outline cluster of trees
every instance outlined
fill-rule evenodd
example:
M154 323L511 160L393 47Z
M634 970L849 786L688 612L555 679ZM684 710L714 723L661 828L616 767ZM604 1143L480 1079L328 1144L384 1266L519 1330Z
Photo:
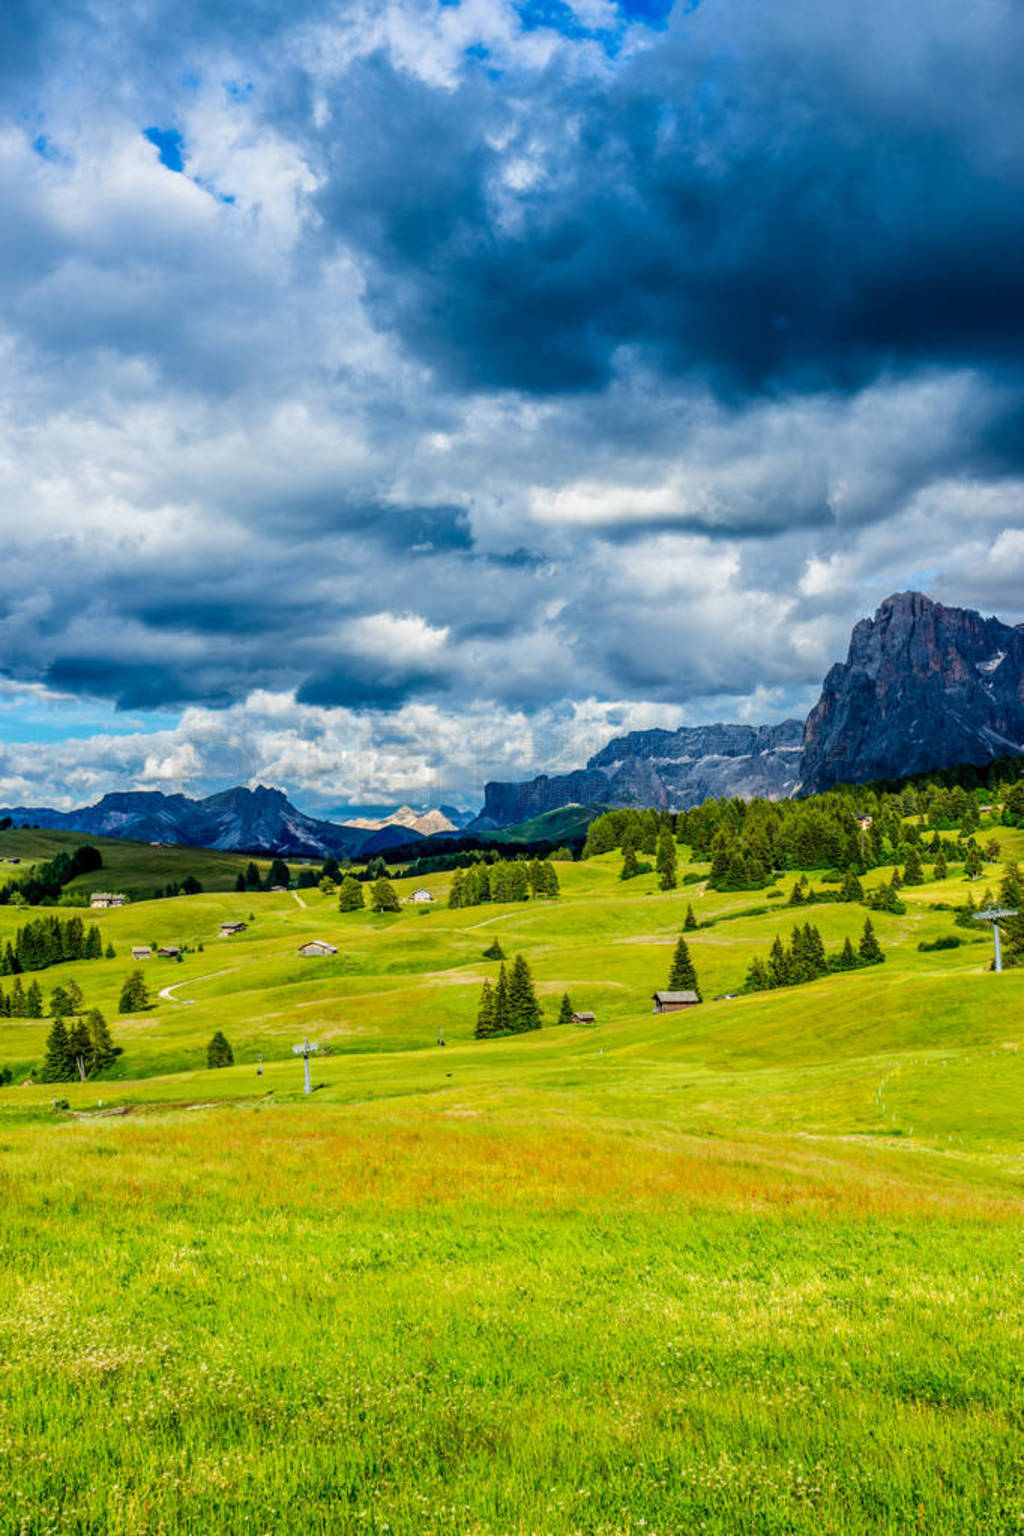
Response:
M396 913L400 911L400 901L394 886L386 877L380 877L371 884L370 891L370 909L377 913ZM339 911L344 912L363 910L366 904L363 884L353 874L348 874L342 880L339 892Z
M103 867L100 851L90 845L83 845L74 850L71 855L60 853L51 860L37 865L19 880L0 887L0 904L55 905L60 897L63 887L80 875L93 872Z
M470 907L489 902L505 902L525 901L532 897L555 899L561 894L557 871L549 860L500 860L493 864L477 863L465 870L455 869L450 886L448 904L450 908Z
M927 877L923 860L933 863L932 878L945 879L950 861L962 862L969 878L978 877L985 863L999 857L999 843L992 838L982 848L976 836L980 825L979 795L956 785L905 785L899 792L879 793L875 788L841 789L795 801L719 799L675 815L666 811L625 809L606 812L589 825L584 857L621 848L623 855L622 879L652 870L640 856L654 857L662 890L675 886L675 843L689 845L695 860L710 860L709 885L718 891L763 889L784 869L819 869L861 875L872 868L891 863L905 866L903 883L922 883ZM1024 780L1010 800L1024 808L1024 784ZM940 832L957 830L956 840L941 838Z
M522 955L516 955L508 969L503 961L500 965L497 980L493 987L489 980L484 982L480 998L474 1035L478 1040L539 1029L542 1023L541 1012L528 964Z
M182 895L193 895L202 893L204 888L201 882L189 872L181 881L171 881L166 886L154 888L153 899L173 898Z
M86 1015L73 1021L69 1027L63 1015L56 1015L47 1037L40 1077L43 1082L69 1082L95 1076L110 1068L119 1054L101 1010L93 1009Z
M104 955L100 928L93 923L87 930L81 918L75 917L66 920L54 916L30 921L17 930L13 942L8 941L0 958L0 975L11 975L43 969L62 962L100 958ZM112 947L108 947L108 957L113 954Z
M6 993L0 987L0 1017L40 1019L44 1016L43 996L38 981L33 980L26 989L23 984L20 977L16 977L11 991Z
M788 945L778 934L767 957L755 957L750 966L745 984L745 991L768 990L802 984L830 973L852 970L881 963L885 959L869 917L865 921L863 932L856 950L848 936L840 951L830 956L826 951L820 932L816 926L808 922L801 926L795 925Z
M237 892L254 891L268 891L278 886L289 887L291 883L291 872L286 862L277 856L270 865L266 878L261 877L258 867L254 861L250 861L245 869L237 876L235 888Z

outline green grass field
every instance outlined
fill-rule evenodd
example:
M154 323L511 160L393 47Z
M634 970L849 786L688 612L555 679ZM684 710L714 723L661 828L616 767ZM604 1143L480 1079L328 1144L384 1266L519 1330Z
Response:
M1020 1303L1024 1250L1024 971L992 975L988 943L920 954L917 943L950 932L962 877L906 891L907 915L874 917L886 964L781 992L710 1002L684 1015L652 1016L688 901L710 926L688 936L706 1000L742 985L751 956L809 916L832 949L864 925L860 905L791 910L761 894L714 895L696 883L662 895L653 875L621 884L617 854L559 868L559 902L341 915L320 892L180 897L96 915L118 958L54 968L39 977L47 989L72 974L124 1049L115 1079L54 1087L23 1081L41 1057L47 1022L0 1021L0 1060L16 1077L0 1094L1 1532L488 1533L1004 1533L1024 1527L1024 1347ZM475 1043L472 1021L492 939L529 958L547 1025L533 1036ZM155 1007L127 1020L115 1008L132 943L201 942L182 962L146 961ZM314 1062L315 1093L306 1100L293 1045L306 1036L331 1050ZM553 1026L563 989L598 1018L592 1028ZM235 1049L233 1068L205 1070L205 1045L219 1027ZM338 957L305 961L296 950L310 936L330 938ZM221 940L219 922L253 915L246 934ZM1001 833L1006 855L1024 854L1024 833ZM0 907L0 942L25 916ZM399 884L445 893L448 875Z

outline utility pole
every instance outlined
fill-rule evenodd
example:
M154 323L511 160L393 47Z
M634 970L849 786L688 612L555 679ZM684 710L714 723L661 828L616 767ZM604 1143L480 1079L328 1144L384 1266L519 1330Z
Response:
M319 1048L316 1043L310 1043L305 1037L303 1043L292 1047L294 1053L302 1057L304 1064L304 1091L308 1096L312 1090L309 1059L311 1055L317 1053Z
M974 921L990 923L992 927L994 946L994 971L998 973L1003 971L1002 957L1001 938L999 925L1001 920L1018 915L1016 909L990 908L974 914Z

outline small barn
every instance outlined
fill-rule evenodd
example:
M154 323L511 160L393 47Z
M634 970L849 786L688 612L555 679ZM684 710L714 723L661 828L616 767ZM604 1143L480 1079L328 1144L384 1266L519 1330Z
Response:
M225 922L220 925L220 932L221 936L230 936L247 930L247 923L239 921Z
M323 940L313 940L305 943L299 947L298 953L304 957L316 957L337 955L338 951L336 947Z
M434 898L431 892L425 888L417 888L408 899L414 903L433 903Z
M147 960L151 958L152 952L150 946L133 946L131 952L133 960Z
M101 909L125 906L126 898L123 893L97 892L92 893L90 900L90 907L94 909Z
M577 1011L572 1014L572 1023L579 1025L588 1025L596 1023L596 1015L590 1011Z
M166 946L158 948L157 952L158 956L164 958L177 959L181 953L180 947L176 946Z
M653 996L653 1012L657 1014L676 1012L698 1004L700 1000L697 993L691 990L683 991L658 991Z

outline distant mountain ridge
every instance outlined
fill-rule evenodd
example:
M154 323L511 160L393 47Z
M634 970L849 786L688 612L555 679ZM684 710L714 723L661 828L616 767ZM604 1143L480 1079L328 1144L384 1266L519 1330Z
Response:
M769 726L728 724L639 731L614 739L589 759L586 768L562 775L542 776L523 783L490 782L486 785L483 811L467 830L480 831L512 824L571 803L597 803L612 806L648 806L679 811L714 796L785 798L799 788L803 724L795 719Z
M167 795L158 791L123 791L106 794L94 805L67 812L37 807L13 807L0 812L16 821L91 834L243 852L263 851L313 857L357 857L418 840L424 834L406 825L385 825L372 829L335 823L311 817L298 810L280 790L259 786L255 789L237 787L197 800L178 794Z

